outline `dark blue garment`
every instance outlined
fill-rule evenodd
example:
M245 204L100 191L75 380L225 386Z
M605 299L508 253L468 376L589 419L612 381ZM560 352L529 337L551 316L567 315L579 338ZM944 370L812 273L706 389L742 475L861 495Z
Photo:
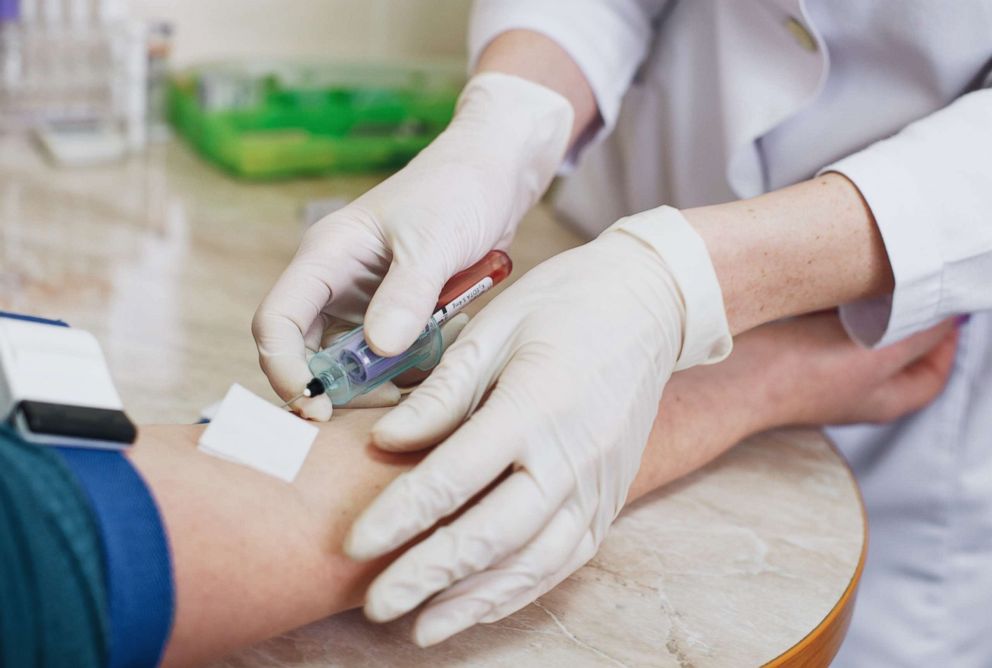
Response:
M48 667L94 668L105 665L109 652L109 613L99 529L82 490L71 472L55 451L23 442L6 427L0 427L0 666L12 668L41 666Z
M174 610L174 593L169 545L157 507L145 483L126 457L116 451L69 448L57 448L87 494L98 525L102 546L107 583L111 634L108 665L112 668L139 668L158 664L171 629Z
M71 448L51 448L24 443L12 429L0 425L0 668L28 666L109 666L113 668L142 668L159 664L175 613L170 547L159 513L147 486L126 457L118 451ZM66 322L0 311L0 317L68 328Z

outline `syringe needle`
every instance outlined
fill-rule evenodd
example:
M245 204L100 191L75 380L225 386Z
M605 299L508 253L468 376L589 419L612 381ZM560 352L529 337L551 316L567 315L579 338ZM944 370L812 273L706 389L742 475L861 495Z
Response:
M280 406L280 408L288 408L292 404L300 399L305 398L307 390L303 390L305 391L293 397Z
M290 399L280 406L280 408L287 408L295 402L303 398L311 398L324 392L324 387L318 379L312 379L307 385L302 392Z

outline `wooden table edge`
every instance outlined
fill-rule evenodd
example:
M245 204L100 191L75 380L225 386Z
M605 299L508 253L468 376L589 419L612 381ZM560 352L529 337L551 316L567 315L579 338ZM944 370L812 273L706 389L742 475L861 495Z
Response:
M794 646L772 660L764 664L764 668L791 668L813 666L828 666L838 651L847 633L853 613L858 587L864 567L868 545L868 519L862 493L853 471L845 458L836 446L826 435L822 434L829 445L840 458L850 477L857 495L862 517L863 533L862 547L855 571L845 590L837 603L827 614L822 621Z

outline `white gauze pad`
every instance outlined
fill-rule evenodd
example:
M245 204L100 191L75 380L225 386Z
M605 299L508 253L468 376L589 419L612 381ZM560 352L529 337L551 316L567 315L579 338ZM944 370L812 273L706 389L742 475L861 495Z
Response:
M239 384L232 384L216 414L199 439L198 446L202 452L253 468L288 482L293 481L307 456L318 431L317 427L253 394Z

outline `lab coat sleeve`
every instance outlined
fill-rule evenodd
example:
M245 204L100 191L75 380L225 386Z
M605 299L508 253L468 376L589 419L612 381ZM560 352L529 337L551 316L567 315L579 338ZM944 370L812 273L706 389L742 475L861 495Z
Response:
M501 33L516 29L526 29L541 33L553 40L569 54L585 75L596 99L603 122L597 131L572 150L566 160L566 168L575 161L579 152L612 130L616 122L622 99L637 69L648 53L654 32L653 23L667 4L667 0L476 0L469 25L469 52L473 69L484 48Z
M949 316L992 308L992 90L985 89L965 95L943 109L913 123L896 134L820 170L839 172L856 184L873 213L894 274L895 288L891 295L842 306L840 316L850 336L868 346L884 346L937 323Z

